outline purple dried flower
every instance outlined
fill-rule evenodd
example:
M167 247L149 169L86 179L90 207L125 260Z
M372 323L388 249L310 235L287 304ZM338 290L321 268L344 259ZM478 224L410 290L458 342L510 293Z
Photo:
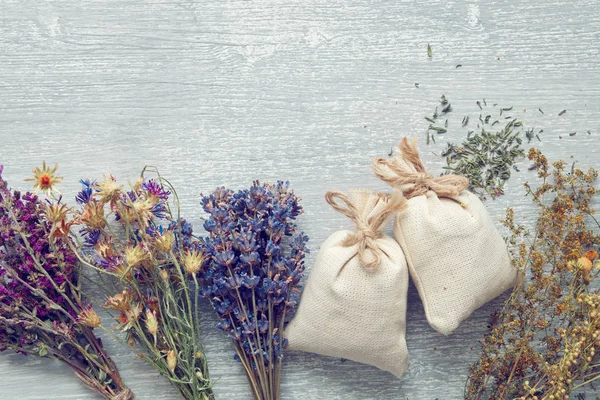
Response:
M77 256L73 250L74 245L66 230L59 234L52 224L57 222L52 216L52 210L62 212L62 208L53 208L61 201L44 203L36 195L9 190L7 183L2 177L2 169L0 165L0 351L11 350L27 355L49 356L65 362L74 369L81 380L106 398L112 398L119 394L124 400L134 397L124 385L115 365L105 352L100 341L91 330L100 324L100 320L86 300L78 285L79 270ZM100 373L96 365L101 366L106 372Z
M154 179L150 179L142 183L142 189L164 201L168 200L169 196L171 192L165 189L163 185L158 182Z
M298 197L289 189L289 182L279 182L274 185L260 185L257 181L249 189L236 192L221 187L211 194L202 198L201 203L204 210L210 215L203 225L209 236L201 242L208 260L203 271L202 279L204 283L203 296L211 300L217 314L221 320L217 326L231 337L236 348L238 358L249 368L245 368L249 380L258 391L252 393L256 399L266 398L262 391L265 387L272 399L272 393L279 393L279 375L281 371L282 355L281 351L285 341L280 339L286 324L294 314L298 299L298 285L303 273L308 237L302 233L297 233L294 221L302 212Z

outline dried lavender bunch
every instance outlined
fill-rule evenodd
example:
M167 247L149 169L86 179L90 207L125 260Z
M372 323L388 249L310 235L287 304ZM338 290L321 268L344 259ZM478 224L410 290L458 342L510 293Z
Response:
M129 346L137 342L144 351L140 355L170 381L184 399L214 399L212 386L201 340L198 311L199 282L197 276L205 257L192 235L192 226L177 215L173 215L169 200L174 189L159 174L157 179L146 179L142 176L128 191L111 176L105 176L101 182L82 180L83 188L76 198L81 207L77 215L83 242L80 248L81 258L89 266L97 271L109 296L104 306L115 313L116 329L125 333ZM114 278L107 281L106 274ZM179 203L175 194L175 205Z
M207 260L203 268L202 276L205 284L203 295L211 301L220 321L217 326L231 337L237 356L243 366L255 400L278 400L283 354L286 340L282 335L287 322L293 317L299 296L298 285L304 270L304 261L308 237L302 233L296 233L295 219L303 212L298 197L289 188L289 184L282 182L272 185L255 183L249 189L236 192L221 187L201 200L202 207L210 216L203 226L209 234L204 243Z
M21 354L55 358L63 362L73 369L80 380L107 399L133 399L133 394L124 384L115 364L106 353L99 338L95 336L93 329L100 327L101 320L83 294L80 285L80 266L72 249L72 243L64 227L68 226L66 206L58 200L42 202L39 197L29 192L22 195L17 191L11 191L2 177L2 166L0 166L0 351L13 350ZM40 190L51 191L53 184L61 180L55 175L56 167L49 169L45 165L36 171L35 186Z
M600 346L600 291L596 281L600 268L596 249L600 244L599 225L590 206L599 193L593 184L599 174L593 169L585 172L573 166L569 171L564 161L555 162L551 171L547 160L537 149L530 149L529 158L533 161L542 182L536 189L525 183L526 192L539 210L534 233L528 237L526 227L516 224L513 210L509 208L504 223L512 232L509 242L513 250L514 265L528 275L522 286L517 286L501 311L494 316L490 332L483 338L481 358L471 367L465 394L466 399L567 399L570 393L584 388L600 378L600 358L596 353L596 346Z

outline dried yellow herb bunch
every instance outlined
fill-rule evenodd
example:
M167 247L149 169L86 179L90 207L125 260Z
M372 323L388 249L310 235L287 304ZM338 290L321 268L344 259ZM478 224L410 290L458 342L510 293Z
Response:
M526 182L526 194L539 209L534 232L517 223L512 209L508 209L503 223L512 232L508 240L513 252L513 263L526 277L522 284L517 286L501 310L493 316L490 331L483 339L480 359L471 367L465 391L465 399L563 399L600 379L600 358L595 354L600 345L600 291L596 281L600 267L596 249L600 244L599 225L591 205L599 192L593 185L599 173L592 169L585 172L573 165L569 168L564 161L555 162L550 169L548 161L538 149L531 149L528 158L534 162L541 183L536 189Z

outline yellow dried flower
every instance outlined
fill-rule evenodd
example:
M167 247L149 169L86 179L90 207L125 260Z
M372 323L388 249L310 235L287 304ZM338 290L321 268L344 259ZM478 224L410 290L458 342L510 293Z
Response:
M100 326L101 322L100 318L95 312L91 305L89 306L78 315L77 319L80 324L91 328L95 328Z
M106 259L115 257L117 255L112 244L112 238L107 238L109 239L102 240L97 243L95 247L99 255Z
M66 220L69 209L66 204L62 203L56 203L52 204L45 204L45 215L48 221L53 224L58 224L63 221Z
M169 231L168 231L161 235L157 236L152 243L155 248L160 251L165 252L169 252L173 248L174 236L173 232Z
M54 167L50 168L46 166L46 161L43 161L42 168L37 167L32 171L35 177L31 178L25 179L26 182L34 182L33 186L35 190L39 190L48 193L52 192L54 190L54 186L64 179L62 177L55 174L58 168L58 162Z
M65 203L55 203L51 204L45 204L45 214L46 218L52 225L52 236L63 236L67 235L70 231L71 226L76 222L73 221L67 222L67 218L68 214L71 209L67 207Z
M146 221L152 218L152 208L157 204L148 198L139 198L133 202L133 215L140 221Z
M201 269L205 258L204 257L203 253L194 251L187 250L184 256L183 261L183 267L186 272L191 275L198 273Z
M106 223L104 215L104 204L93 201L89 201L83 205L83 209L81 215L81 222L93 229L102 229Z
M101 199L102 203L115 203L119 198L121 194L122 185L118 185L116 179L111 175L104 175L102 183L96 183L95 188L97 191L96 195Z
M169 351L167 354L167 363L169 368L171 372L174 372L175 369L177 364L177 358L176 354L174 350L169 350Z
M125 257L126 263L129 268L132 268L139 264L147 258L147 254L143 247L139 246L128 246L125 250Z

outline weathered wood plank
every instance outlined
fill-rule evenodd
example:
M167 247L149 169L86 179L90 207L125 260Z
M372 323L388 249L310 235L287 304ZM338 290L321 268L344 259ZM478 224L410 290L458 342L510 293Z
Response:
M79 178L111 172L122 179L135 177L146 163L157 165L179 190L184 214L200 227L199 194L224 184L238 189L254 180L289 179L303 199L306 213L299 223L311 237L312 261L319 245L329 234L347 223L323 202L325 190L354 187L386 189L369 171L370 157L385 155L403 134L414 134L423 139L427 124L423 119L443 92L451 100L455 113L450 122L459 127L463 114L478 119L477 98L515 107L527 125L545 129L540 145L551 158L575 156L583 165L594 165L600 146L600 47L600 19L597 1L501 0L491 2L330 0L220 1L96 1L0 0L0 161L6 165L5 175L15 186L26 187L22 180L42 160L61 162L65 195L72 199ZM486 330L487 316L499 300L478 311L454 334L445 338L428 327L415 288L409 294L407 339L411 358L409 370L400 381L374 368L346 361L298 353L287 355L282 393L283 399L460 399L468 365L478 357L478 340ZM0 357L0 399L91 399L95 397L58 363L5 354ZM249 399L245 379L225 338L213 328L215 321L207 306L202 328L219 399ZM130 386L141 399L176 399L168 384L129 351L106 338L106 343ZM521 215L532 215L519 184L533 176L523 168L507 186L507 196L488 203L491 215L498 218L509 204ZM450 126L450 132L426 149L428 166L439 169L443 162L436 157L446 140L459 141L463 132ZM426 44L432 43L433 59L427 59Z

